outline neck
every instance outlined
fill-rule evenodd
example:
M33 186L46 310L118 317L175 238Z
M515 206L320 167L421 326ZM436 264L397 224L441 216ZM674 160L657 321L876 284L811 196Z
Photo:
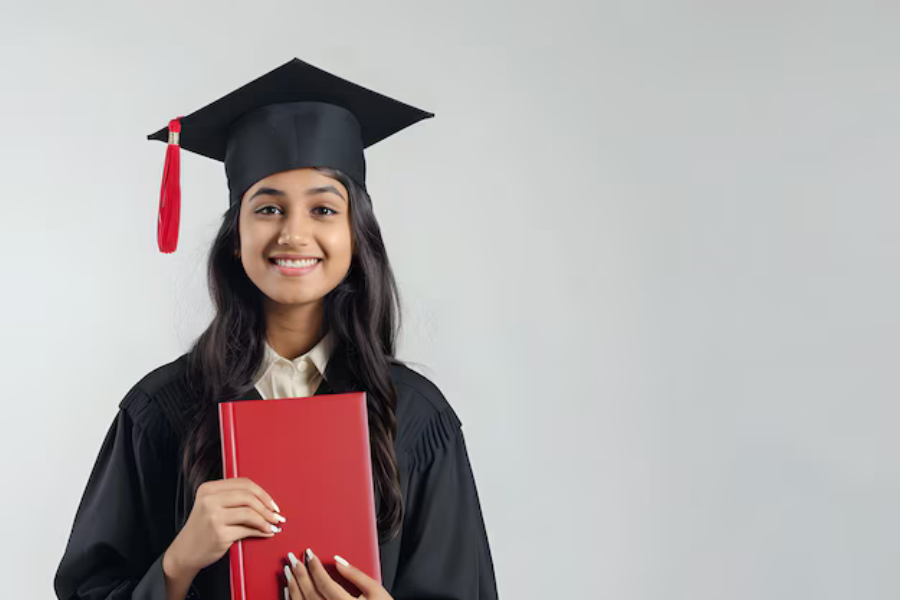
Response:
M284 305L268 301L266 305L266 334L269 345L281 356L290 360L309 352L324 336L326 332L322 331L323 327L323 302L319 302L301 305Z

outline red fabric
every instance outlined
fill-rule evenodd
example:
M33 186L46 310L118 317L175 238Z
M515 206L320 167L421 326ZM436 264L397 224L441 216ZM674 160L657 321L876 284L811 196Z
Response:
M159 250L164 253L173 253L177 247L180 218L181 195L180 188L180 145L169 143L167 148L160 197L158 220L158 242ZM169 132L181 132L180 117L169 121Z

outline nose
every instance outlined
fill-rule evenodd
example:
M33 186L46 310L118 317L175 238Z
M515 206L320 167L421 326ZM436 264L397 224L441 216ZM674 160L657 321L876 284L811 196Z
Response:
M303 246L308 245L308 241L300 235L295 235L286 233L282 233L278 239L278 245L294 245Z
M312 238L312 228L311 219L301 217L287 220L284 227L279 235L278 242L279 245L293 245L304 246L309 244Z

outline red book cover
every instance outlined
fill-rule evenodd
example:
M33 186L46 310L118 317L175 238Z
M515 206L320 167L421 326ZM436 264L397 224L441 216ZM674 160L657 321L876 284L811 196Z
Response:
M333 556L338 554L377 581L381 582L373 481L365 392L341 394L324 394L306 398L237 401L219 403L219 418L224 478L246 477L258 484L273 497L288 521L279 525L283 530L270 538L248 538L235 542L230 549L231 600L268 600L282 598L283 569L290 551L302 562L304 549L310 547L333 578L355 597L361 592L337 573Z

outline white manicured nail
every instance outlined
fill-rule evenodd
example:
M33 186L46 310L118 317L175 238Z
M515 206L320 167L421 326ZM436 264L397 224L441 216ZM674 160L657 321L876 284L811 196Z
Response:
M309 547L306 550L306 555L307 565L313 558L314 560L315 556Z
M281 515L276 513L274 516L276 520L283 523L286 522L287 519Z
M274 533L278 533L282 531L282 529L278 527L273 524L270 524L271 530Z
M296 567L299 563L298 559L296 557L293 552L289 552L288 557L293 567Z
M337 562L344 566L349 566L349 563L345 559L338 555L333 556Z
M280 509L273 499L271 502L273 510L280 513Z
M286 564L284 567L284 571L286 579L289 581L293 579L293 577L292 573L290 569Z
M284 600L291 600L289 594L288 586L287 588L285 585L284 590Z

